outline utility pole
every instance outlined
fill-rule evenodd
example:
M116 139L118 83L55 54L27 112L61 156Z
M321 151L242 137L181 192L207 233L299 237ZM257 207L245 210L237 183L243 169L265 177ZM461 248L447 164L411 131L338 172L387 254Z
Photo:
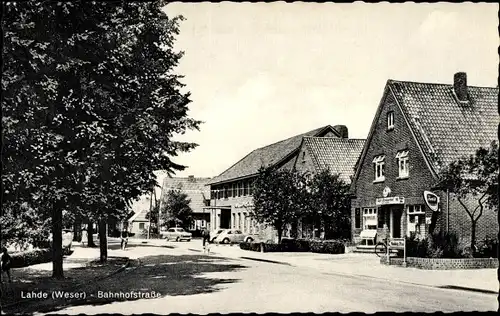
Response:
M157 198L156 193L156 188L154 191L154 199L155 203L154 205L155 213L158 212L157 215L156 228L157 234L159 234L159 210ZM151 220L151 215L150 217L150 222Z

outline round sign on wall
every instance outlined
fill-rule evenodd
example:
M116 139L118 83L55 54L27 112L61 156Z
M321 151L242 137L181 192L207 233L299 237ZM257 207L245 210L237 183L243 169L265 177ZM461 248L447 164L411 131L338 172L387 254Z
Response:
M424 191L424 200L427 205L431 210L435 212L438 211L439 207L439 200L440 200L438 196L432 192L428 191Z
M391 192L391 189L389 187L385 187L383 191L383 196L384 198L388 196Z

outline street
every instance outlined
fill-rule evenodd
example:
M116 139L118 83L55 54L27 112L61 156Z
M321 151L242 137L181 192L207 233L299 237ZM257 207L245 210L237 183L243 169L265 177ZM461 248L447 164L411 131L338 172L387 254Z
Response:
M189 313L204 314L209 313L254 312L258 313L273 312L361 312L370 313L379 311L416 312L492 311L498 308L496 295L421 286L388 281L384 282L372 278L326 273L313 268L297 267L273 263L223 257L217 247L213 247L214 254L209 256L193 251L201 249L200 240L180 243L158 242L174 245L174 249L162 247L138 246L129 248L125 251L129 257L139 258L140 263L113 277L91 285L86 290L86 300L68 301L69 306L57 312L68 314L77 314L120 313L125 314L148 313ZM127 293L130 297L117 297Z

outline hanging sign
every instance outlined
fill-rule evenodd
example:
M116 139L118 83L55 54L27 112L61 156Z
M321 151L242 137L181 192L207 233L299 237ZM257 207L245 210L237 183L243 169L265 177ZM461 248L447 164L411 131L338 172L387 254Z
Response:
M423 192L425 202L430 209L435 212L438 211L439 207L439 202L440 200L438 196L432 192L428 191L424 191L424 194Z
M396 196L397 197L392 197L376 198L376 205L380 205L397 204L404 204L404 197L400 197Z
M405 247L405 238L391 238L389 242L390 244L390 248L393 249L404 249Z

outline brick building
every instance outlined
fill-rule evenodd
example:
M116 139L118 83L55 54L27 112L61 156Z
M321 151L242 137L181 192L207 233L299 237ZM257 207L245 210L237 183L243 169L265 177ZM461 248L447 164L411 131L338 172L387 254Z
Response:
M354 241L365 243L374 237L379 239L384 237L384 231L394 238L413 235L422 238L427 235L431 226L441 230L455 232L465 241L470 238L470 219L464 209L451 194L435 189L438 174L442 167L463 156L473 155L479 147L486 147L497 138L496 132L498 123L498 88L467 86L466 73L456 73L453 84L441 84L421 83L389 80L386 85L363 150L358 162L351 188L354 197L352 201L352 232ZM495 211L485 210L477 225L477 238L494 237L499 229ZM434 213L424 202L424 191L433 191L439 198L439 209ZM468 203L478 203L470 199Z
M326 137L347 138L347 128L342 125L333 126L328 125L284 140L261 148L256 149L216 177L209 181L211 195L210 206L205 208L210 214L211 229L224 228L238 229L247 234L256 234L262 239L276 239L276 234L272 229L268 229L263 225L258 225L255 220L250 217L253 205L252 190L252 185L261 166L290 169L294 167L305 137Z
M295 169L301 172L312 175L320 172L324 170L328 170L333 174L338 174L340 179L347 184L351 184L351 179L354 174L354 167L362 151L365 141L364 139L349 139L346 131L343 138L333 137L304 137L294 164ZM321 224L314 225L312 224L307 225L300 220L297 226L297 232L296 236L299 238L319 238L323 239L325 232Z

